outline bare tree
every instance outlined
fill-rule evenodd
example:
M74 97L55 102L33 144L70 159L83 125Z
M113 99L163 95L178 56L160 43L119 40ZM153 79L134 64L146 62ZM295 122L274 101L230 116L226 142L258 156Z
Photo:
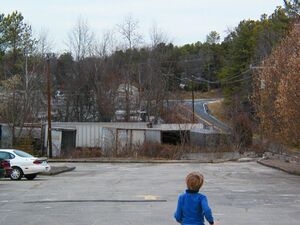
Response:
M49 39L49 33L47 29L43 28L39 31L39 33L37 39L37 43L35 51L37 55L41 57L41 58L45 58L46 54L51 52L51 51L53 47L53 41Z
M81 60L88 56L92 54L93 47L92 49L94 38L94 34L91 30L86 20L81 17L79 17L77 21L77 23L73 28L69 34L69 45L70 51L74 56L77 61Z
M169 39L166 33L156 25L158 24L154 22L151 28L150 29L150 33L149 31L150 37L150 41L151 41L150 45L153 49L154 48L159 44L162 43L166 43L170 40Z
M95 52L96 56L102 57L106 57L107 56L111 53L113 52L115 45L115 41L114 32L111 30L107 30L103 32L101 40L96 44L95 48Z
M122 82L120 86L122 91L125 95L123 99L124 99L124 107L126 112L125 116L125 120L128 121L130 120L130 112L133 107L131 100L131 91L133 87L133 78L137 70L138 66L133 62L132 57L133 56L132 49L138 47L143 41L142 35L139 32L139 21L132 17L132 15L127 15L129 16L125 17L122 23L117 25L118 31L124 41L124 49L130 51L127 51L127 56L128 56L126 64L121 68L120 72L122 75Z
M125 49L131 49L136 47L143 42L143 40L142 36L139 32L139 21L136 19L132 17L133 16L129 14L129 15L125 17L122 23L117 25L118 31L120 33L121 37L125 42Z
M43 101L43 96L40 90L42 86L42 82L41 78L36 71L32 71L30 70L25 80L20 75L16 75L8 79L1 82L0 85L3 91L0 100L1 100L0 107L0 121L8 124L11 130L12 138L12 145L17 144L22 132L25 123L37 122L38 115L42 107ZM17 133L15 127L19 127L18 132Z
M65 77L63 82L64 86L65 101L69 103L68 104L66 115L68 115L68 120L83 121L95 121L95 100L94 91L91 87L94 81L95 74L94 69L94 60L92 57L94 53L95 40L93 31L90 28L86 20L81 17L79 17L75 25L69 34L69 48L75 59L74 61L68 57L66 57L67 61L65 63L63 58L59 62L63 71L60 72L64 73L64 64L68 65L68 71L69 77Z

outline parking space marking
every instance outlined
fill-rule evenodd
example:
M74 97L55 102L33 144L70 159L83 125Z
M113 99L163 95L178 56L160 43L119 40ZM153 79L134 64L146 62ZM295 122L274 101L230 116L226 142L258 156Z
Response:
M160 197L159 196L149 195L137 195L136 197L144 198L144 200L156 200Z
M111 203L145 203L162 202L167 202L167 200L113 200L103 199L100 199L96 200L56 200L38 201L27 201L22 203L29 204L33 204L38 203L36 204L53 203L81 203L85 202L89 203L89 202L93 203L94 202Z

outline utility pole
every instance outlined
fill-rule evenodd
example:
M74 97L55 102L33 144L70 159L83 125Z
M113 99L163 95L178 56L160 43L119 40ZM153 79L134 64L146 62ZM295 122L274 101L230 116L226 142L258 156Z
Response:
M194 86L192 83L192 123L195 123L195 117L194 102Z
M52 158L52 145L51 122L51 86L50 69L50 58L48 55L47 60L47 86L48 104L48 140L47 140L49 152L49 158Z
M209 76L207 80L210 81L211 77L210 72L210 65L208 65L208 76ZM210 90L210 84L211 83L207 82L207 92L211 91Z
M191 80L192 84L191 82L192 96L192 123L195 123L195 114L194 99L194 82L195 81ZM189 61L186 57L184 61L185 63L185 72L186 78L189 73L189 67L188 63Z
M255 69L257 70L267 68L276 68L273 66L269 67L263 66L253 66L251 63L250 65L250 70L255 70ZM260 79L260 89L263 90L265 89L266 85L266 81L264 79Z
M141 113L141 74L140 67L141 69L141 65L139 62L138 67L138 73L139 83L138 92L139 90L138 103L140 112L138 113Z

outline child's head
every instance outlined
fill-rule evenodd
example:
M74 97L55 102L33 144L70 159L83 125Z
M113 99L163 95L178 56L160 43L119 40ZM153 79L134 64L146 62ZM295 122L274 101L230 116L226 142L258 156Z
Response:
M186 178L186 180L187 188L192 191L200 191L198 190L202 187L204 180L204 179L203 175L198 172L193 172L189 174L188 174Z

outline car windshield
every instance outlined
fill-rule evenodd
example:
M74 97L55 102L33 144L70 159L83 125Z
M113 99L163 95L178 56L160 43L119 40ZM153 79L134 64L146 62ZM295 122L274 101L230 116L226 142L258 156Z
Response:
M17 155L21 157L28 158L34 157L33 156L23 151L17 150L12 151Z

